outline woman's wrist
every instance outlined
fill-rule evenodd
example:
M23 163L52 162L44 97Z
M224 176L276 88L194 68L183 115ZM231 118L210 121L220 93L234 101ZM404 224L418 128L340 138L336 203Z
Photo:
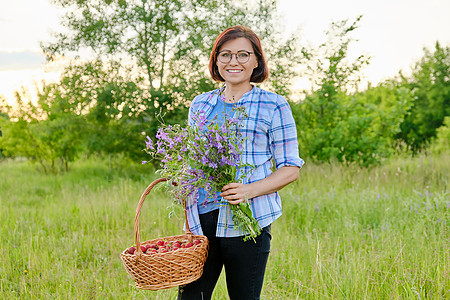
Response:
M267 177L261 180L248 184L248 191L247 193L248 199L256 198L256 197L276 192L288 184L298 179L299 168L294 166L286 166L282 167Z
M264 179L259 181L258 181L248 184L247 183L248 191L247 193L248 199L245 200L249 200L255 198L264 194L265 193L261 193L260 184L261 186L262 181L264 181Z

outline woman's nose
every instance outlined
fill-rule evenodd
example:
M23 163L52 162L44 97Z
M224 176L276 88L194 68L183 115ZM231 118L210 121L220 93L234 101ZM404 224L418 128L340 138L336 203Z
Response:
M229 63L230 64L238 64L237 55L238 54L231 54L231 59Z

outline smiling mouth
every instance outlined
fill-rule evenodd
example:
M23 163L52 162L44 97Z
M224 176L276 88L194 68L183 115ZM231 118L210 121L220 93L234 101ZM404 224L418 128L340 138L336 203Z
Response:
M241 70L227 70L228 73L240 73L243 71Z

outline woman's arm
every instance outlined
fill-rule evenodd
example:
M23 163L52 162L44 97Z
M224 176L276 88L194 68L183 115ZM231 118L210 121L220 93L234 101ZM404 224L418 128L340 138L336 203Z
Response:
M251 199L263 195L275 192L297 179L299 175L299 167L295 166L283 166L264 179L249 184L235 183L230 183L223 187L220 196L229 201L230 204L237 204L241 202L245 202L246 198Z

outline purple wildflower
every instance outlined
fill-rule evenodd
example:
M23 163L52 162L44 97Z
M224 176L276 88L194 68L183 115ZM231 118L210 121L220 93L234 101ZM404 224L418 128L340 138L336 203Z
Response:
M228 132L228 130L225 124L226 123L223 123L220 129L223 134L227 134Z
M177 135L174 139L175 142L177 143L181 143L182 141L182 137L180 134L178 137Z
M223 165L227 164L228 165L233 166L237 165L236 164L225 156L222 156L220 160L220 164Z
M237 124L239 120L238 118L229 118L228 121L232 124Z
M165 132L164 132L162 128L159 128L157 133L156 136L158 139L165 140L168 138L168 134Z
M148 162L146 161L142 161L142 164L146 164Z
M167 140L169 148L172 149L173 149L173 147L175 144L173 140L169 138Z
M205 125L206 125L208 121L204 114L205 113L204 111L200 111L197 115L194 116L194 122L196 122L197 128L198 126L201 131Z
M153 144L153 142L149 136L145 137L147 138L146 144L146 148L152 149L152 150L154 149Z

